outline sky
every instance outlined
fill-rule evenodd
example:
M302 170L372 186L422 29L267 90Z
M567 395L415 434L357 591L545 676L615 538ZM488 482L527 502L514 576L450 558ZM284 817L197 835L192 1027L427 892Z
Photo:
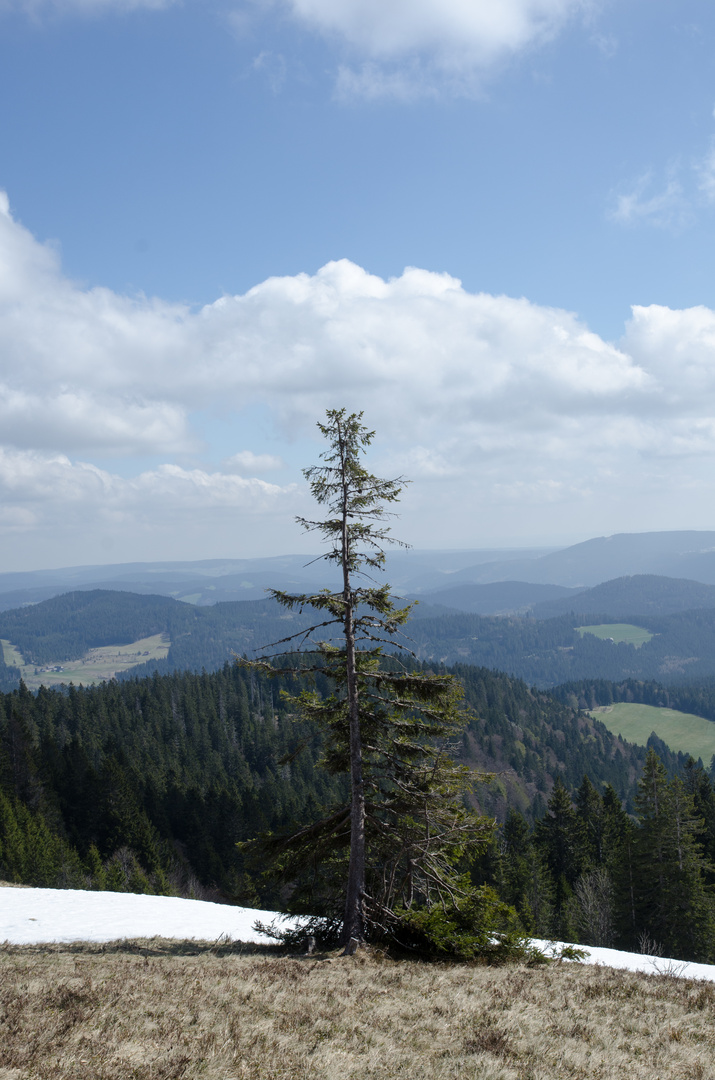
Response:
M315 516L301 469L316 463L323 447L316 426L329 407L361 412L375 436L366 464L379 475L409 478L393 532L418 548L563 545L617 532L715 528L715 10L707 0L308 0L0 0L0 567L6 571L92 563L241 557L313 551L317 540L294 525L296 514Z

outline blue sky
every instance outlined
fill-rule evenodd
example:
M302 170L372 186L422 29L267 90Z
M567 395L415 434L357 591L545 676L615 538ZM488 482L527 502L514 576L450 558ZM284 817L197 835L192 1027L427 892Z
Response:
M246 0L242 3L0 0L0 185L8 199L0 220L0 538L7 569L132 559L199 558L286 552L307 545L291 522L307 505L300 467L316 460L315 422L327 406L359 408L377 432L373 467L413 478L402 507L401 534L421 548L567 543L607 532L714 527L715 296L712 270L715 215L715 8L702 1L610 0Z

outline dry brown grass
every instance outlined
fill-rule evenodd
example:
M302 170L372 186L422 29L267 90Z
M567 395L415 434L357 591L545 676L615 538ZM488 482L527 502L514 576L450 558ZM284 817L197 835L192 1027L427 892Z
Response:
M286 958L269 952L156 941L115 946L5 947L0 950L0 1080L165 1080L200 1077L214 1080L280 1080L366 1078L540 1080L617 1077L621 1080L715 1080L715 985L564 963L543 968L455 966L392 960L362 953L353 958Z

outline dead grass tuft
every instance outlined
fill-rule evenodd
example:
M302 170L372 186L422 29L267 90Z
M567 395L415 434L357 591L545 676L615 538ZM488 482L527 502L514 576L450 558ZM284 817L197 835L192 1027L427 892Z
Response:
M337 956L289 957L272 950L153 940L104 946L10 947L0 948L0 1080L333 1080L461 1080L466 1077L481 1080L621 1080L715 1080L715 986L683 980L567 964L542 968L494 968L397 961L364 951L351 958Z

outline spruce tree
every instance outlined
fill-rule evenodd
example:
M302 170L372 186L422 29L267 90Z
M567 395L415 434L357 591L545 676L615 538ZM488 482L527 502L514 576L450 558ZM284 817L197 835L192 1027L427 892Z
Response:
M296 881L312 867L313 877L329 895L342 874L342 855L347 852L348 863L342 893L342 937L347 950L366 940L369 929L390 935L412 906L453 905L467 893L456 866L468 846L489 839L494 824L467 809L463 794L475 781L467 769L454 764L450 755L466 722L460 709L461 689L454 676L422 672L413 662L385 656L384 645L401 648L400 632L409 617L410 606L395 606L388 584L376 584L374 574L384 569L386 544L396 543L385 520L404 486L403 478L381 479L366 470L361 460L375 435L362 424L362 415L332 409L318 426L328 445L319 464L303 471L316 502L328 511L322 520L297 519L302 528L321 536L329 547L322 558L339 569L341 586L312 594L291 594L273 589L272 594L285 608L314 608L323 618L312 628L273 644L293 650L290 673L312 671L327 677L330 692L305 691L294 700L302 716L321 725L327 735L322 763L328 772L349 776L350 799L322 819L274 842L272 850L286 878ZM295 654L302 649L318 653L314 664Z
M713 954L713 921L712 902L705 889L704 878L705 862L698 839L703 823L696 815L694 800L679 777L668 782L665 768L652 747L648 752L638 794L637 805L641 826L636 835L637 875L636 912L640 927L669 954L685 960L709 960Z
M572 933L569 905L573 892L573 887L580 870L578 842L579 838L579 823L568 792L558 776L548 803L547 815L536 823L535 841L543 855L555 885L553 928L555 934L564 940L569 940Z
M638 948L638 921L636 911L636 858L635 845L636 826L624 809L616 791L611 785L606 785L603 797L603 837L604 865L613 883L615 944L622 949L633 950Z

